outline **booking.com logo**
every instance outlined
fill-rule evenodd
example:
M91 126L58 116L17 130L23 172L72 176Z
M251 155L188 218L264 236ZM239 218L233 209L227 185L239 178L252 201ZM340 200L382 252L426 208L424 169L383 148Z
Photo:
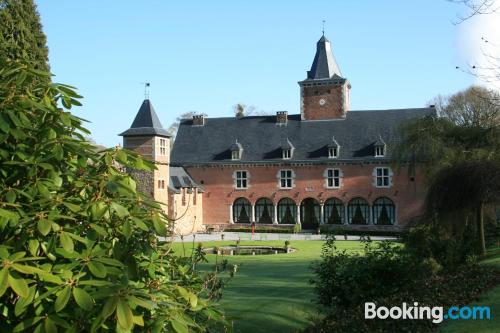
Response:
M444 320L491 320L491 311L489 306L465 306L461 307L455 306L451 306L445 311L443 307L435 306L436 307L423 306L419 306L418 302L414 302L413 305L409 305L405 302L400 306L389 307L382 306L378 307L374 302L365 302L365 319L389 319L387 318L396 319L416 320L431 319L433 323L440 323Z

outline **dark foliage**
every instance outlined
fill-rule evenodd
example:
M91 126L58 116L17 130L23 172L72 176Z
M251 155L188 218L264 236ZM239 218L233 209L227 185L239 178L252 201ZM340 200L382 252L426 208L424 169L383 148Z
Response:
M405 250L403 247L388 243L373 245L367 241L363 256L336 250L334 241L330 238L325 245L322 256L322 261L314 267L317 278L313 281L318 297L318 303L327 314L325 318L304 331L307 332L413 332L430 332L437 327L431 320L368 320L364 319L364 302L374 302L379 306L399 306L404 302L408 303L416 301L423 306L439 306L464 305L475 299L487 289L500 283L500 272L496 269L472 264L453 270L441 270L441 266L432 259L421 260Z

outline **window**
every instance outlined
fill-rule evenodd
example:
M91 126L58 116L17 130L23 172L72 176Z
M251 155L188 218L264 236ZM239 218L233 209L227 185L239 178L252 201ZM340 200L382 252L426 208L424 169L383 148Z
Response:
M280 170L280 187L284 189L291 189L293 186L293 174L292 170Z
M339 149L336 147L332 148L329 148L328 151L328 157L331 158L337 158L338 156Z
M237 189L246 189L248 185L248 175L247 171L236 171L235 176L235 184Z
M251 215L251 205L249 201L245 198L239 198L234 201L233 206L233 221L237 223L250 223Z
M291 149L283 149L283 159L291 159Z
M390 168L386 167L378 167L376 168L375 169L375 186L378 187L390 187L391 185L391 173Z
M158 189L165 189L165 181L163 180L158 180Z
M351 224L368 224L369 218L369 206L366 200L359 198L355 198L350 201L348 205L348 222Z
M381 157L385 156L385 147L383 146L376 146L375 149L375 157Z
M381 225L393 225L395 222L395 206L392 200L388 198L383 197L375 200L373 204L373 220L374 224Z
M269 224L273 223L274 213L274 209L273 204L271 200L267 198L261 198L256 202L255 206L256 222L261 223L265 223Z
M240 158L240 154L238 150L234 150L233 152L232 150L232 160L239 160Z
M161 139L160 137L159 142L159 155L162 156L166 156L167 154L167 140L165 139Z
M327 188L340 188L340 184L341 176L340 169L327 169Z
M324 213L325 223L330 224L343 224L344 222L344 206L341 200L340 200L336 198L331 198L327 200L326 201L324 205Z
M279 201L277 209L278 211L278 223L281 224L296 224L297 207L295 203L292 199L288 198L284 198Z

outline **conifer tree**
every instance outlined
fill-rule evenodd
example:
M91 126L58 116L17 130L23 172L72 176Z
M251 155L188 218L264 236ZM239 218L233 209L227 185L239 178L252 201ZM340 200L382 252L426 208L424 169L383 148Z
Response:
M9 60L18 61L31 67L37 70L49 71L48 58L48 49L46 45L46 37L42 29L40 18L33 0L0 0L0 64L4 63Z

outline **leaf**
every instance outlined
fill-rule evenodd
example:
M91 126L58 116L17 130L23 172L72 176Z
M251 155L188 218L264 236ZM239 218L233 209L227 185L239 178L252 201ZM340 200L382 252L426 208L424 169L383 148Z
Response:
M153 224L154 228L158 235L162 236L166 236L167 235L167 231L166 224L162 221L158 215L155 215L153 218Z
M122 228L123 232L124 235L127 240L131 237L132 231L132 229L131 224L129 220L126 220L124 223Z
M55 304L55 311L58 312L64 309L66 306L70 298L71 292L71 288L70 286L66 286L60 293L57 297L54 306Z
M90 261L87 265L90 271L94 276L99 278L103 278L106 276L107 272L106 268L102 263L95 261Z
M74 245L73 241L69 235L65 232L61 232L60 235L60 241L62 246L64 250L70 253L72 253L74 250Z
M64 207L65 206L73 212L79 212L81 209L82 208L78 205L71 203L67 202L63 202Z
M18 217L16 213L3 209L0 208L0 217L4 217L10 220L13 219L17 219L17 217Z
M29 296L29 290L27 282L22 278L16 278L14 277L10 274L8 274L8 282L10 286L14 291L17 294L21 297L26 298Z
M50 221L46 219L40 219L38 222L37 226L40 233L44 236L45 236L50 232L51 224L52 224L51 221Z
M129 213L127 209L121 205L115 202L112 202L111 205L111 209L121 218L122 218L128 215Z
M116 309L117 303L117 299L116 297L112 297L107 300L103 307L100 316L104 319L108 318Z
M133 320L134 324L141 326L144 326L144 321L142 316L133 316Z
M4 294L8 286L8 269L4 268L1 270L0 271L0 297Z
M13 203L16 199L17 196L14 190L12 190L12 189L8 191L5 196L6 197L6 201L9 203Z
M133 321L133 314L127 302L123 299L119 299L117 305L116 311L119 325L124 329L127 330L131 330L134 324Z
M129 296L129 301L130 301L136 305L150 310L154 308L154 303L148 300L138 298L134 296Z
M90 295L84 290L80 288L74 288L73 291L73 296L77 304L83 309L89 311L92 309L93 305L93 301Z
M14 328L12 332L14 333L21 332L34 325L38 322L44 318L45 317L32 317L21 322L17 325Z
M45 331L45 332L56 333L58 332L57 326L55 324L50 318L47 318L44 323Z
M39 245L39 241L35 239L31 239L29 242L29 250L31 254L31 255L36 256L38 252Z
M194 294L190 292L189 295L189 301L192 308L195 308L197 305L198 301L198 297Z
M170 322L174 330L178 333L189 333L187 326L183 323L182 323L175 318L171 318Z

